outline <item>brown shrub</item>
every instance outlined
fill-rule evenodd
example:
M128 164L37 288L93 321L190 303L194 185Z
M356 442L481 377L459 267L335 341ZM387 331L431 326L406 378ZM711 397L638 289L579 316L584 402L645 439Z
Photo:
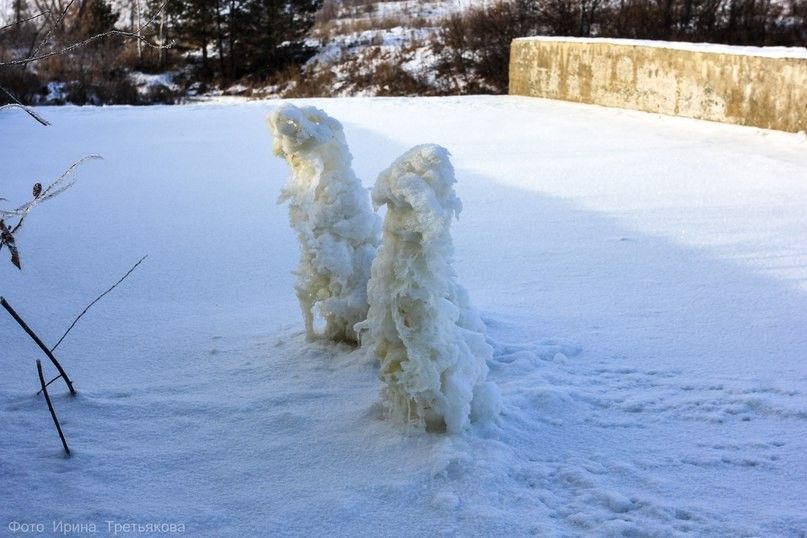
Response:
M510 2L500 2L489 7L471 9L463 13L455 14L448 18L432 44L432 50L438 57L437 74L454 93L506 93L508 86L508 72L510 45L514 38L536 34L539 19L534 3L527 0L517 0Z

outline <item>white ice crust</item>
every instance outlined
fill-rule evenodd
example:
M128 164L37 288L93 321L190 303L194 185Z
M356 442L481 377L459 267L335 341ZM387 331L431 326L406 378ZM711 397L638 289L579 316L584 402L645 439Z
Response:
M357 342L354 325L365 319L368 311L367 286L371 264L377 248L380 231L380 219L372 210L367 192L351 168L352 157L348 149L341 124L315 107L298 108L287 103L273 113L268 121L273 137L273 150L275 155L285 158L292 170L292 175L282 191L279 202L288 201L290 224L297 234L301 249L301 256L297 272L296 292L303 313L308 339L316 339L315 318L318 314L325 323L322 336L335 341Z
M461 203L452 186L456 181L447 150L437 145L420 145L409 150L380 175L372 192L374 207L387 206L383 229L383 243L373 264L369 287L370 307L367 320L357 326L363 346L367 344L380 362L380 376L386 384L383 394L391 413L405 420L422 420L428 430L462 431L472 419L488 419L497 414L501 405L497 387L485 381L488 370L486 362L492 355L492 349L486 342L483 322L471 305L465 289L458 285L452 266L453 247L450 231L451 220L461 211Z

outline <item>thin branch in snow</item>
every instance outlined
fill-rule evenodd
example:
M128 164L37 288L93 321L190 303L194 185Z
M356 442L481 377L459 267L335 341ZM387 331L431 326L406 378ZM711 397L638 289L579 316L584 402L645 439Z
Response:
M83 315L97 302L116 287L134 271L149 255L145 255L136 263L130 268L128 272L121 277L114 285L109 288L88 305L75 319L55 345L51 348L50 352L54 352ZM44 386L46 387L61 378L61 374L48 381ZM37 394L41 393L43 389L41 389Z
M86 306L82 312L78 315L55 345L51 349L52 353L61 343L77 323L87 312L91 307L120 284L149 256L145 255L129 269L129 271L125 274L114 284Z
M70 456L70 451L65 438L51 401L45 384L41 361L38 358L36 361L39 379L42 387L41 391L43 392L52 418L64 448L66 454Z
M42 393L44 388L49 386L54 382L61 378L61 373L46 383L44 387L37 392L37 396L38 395L41 393Z
M60 373L72 395L76 395L72 382L58 361L53 354L36 334L25 322L4 298L0 295L0 304L12 317L46 355L51 361Z

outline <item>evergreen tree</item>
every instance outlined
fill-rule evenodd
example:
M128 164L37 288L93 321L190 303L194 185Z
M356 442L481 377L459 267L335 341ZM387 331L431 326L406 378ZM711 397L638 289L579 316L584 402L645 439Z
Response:
M308 58L310 51L304 42L305 35L313 23L314 14L321 5L321 0L250 0L247 5L247 12L244 44L246 68L250 72L261 74L269 74L294 63L301 63Z
M291 64L304 61L311 52L304 42L305 35L313 23L314 15L323 0L170 0L166 7L174 24L173 31L181 46L187 50L200 52L202 73L208 79L217 77L229 80L252 74L260 76L267 76Z
M202 73L205 78L210 78L212 74L209 58L209 50L214 34L215 8L216 0L169 0L165 8L171 15L174 22L174 33L179 42L179 46L187 50L201 52L201 63ZM223 51L218 51L220 55Z
M113 29L118 20L119 15L114 12L110 4L104 0L87 0L80 5L77 21L77 30L80 38L85 38L106 32Z

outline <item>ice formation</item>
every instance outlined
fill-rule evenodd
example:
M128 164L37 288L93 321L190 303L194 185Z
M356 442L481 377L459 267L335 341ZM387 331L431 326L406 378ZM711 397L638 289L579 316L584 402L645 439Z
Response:
M472 419L486 419L498 414L500 403L498 388L485 380L488 371L486 360L492 356L492 348L486 343L483 324L478 314L471 306L467 292L457 284L452 266L453 246L450 234L451 219L461 211L461 203L453 188L455 178L448 151L438 145L420 145L409 150L380 175L372 193L373 205L388 207L383 226L383 243L373 264L368 291L370 303L368 319L357 326L363 345L368 345L380 361L380 376L386 384L383 394L390 411L404 420L421 419L430 431L447 430L452 433L462 431Z
M296 293L304 316L308 339L316 338L315 315L319 315L324 322L323 336L336 341L357 341L354 325L365 319L368 311L367 288L371 264L377 249L380 232L380 219L372 210L368 194L351 168L352 157L348 149L341 124L320 110L313 107L300 108L287 104L275 111L268 120L273 136L273 150L275 155L283 157L291 167L292 174L280 197L280 202L288 200L290 222L297 235L302 251L297 273Z

